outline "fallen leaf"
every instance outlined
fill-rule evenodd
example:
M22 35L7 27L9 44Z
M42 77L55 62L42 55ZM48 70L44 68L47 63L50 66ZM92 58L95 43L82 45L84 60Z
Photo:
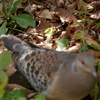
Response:
M93 56L97 58L100 57L100 51L91 50L87 50L93 55L95 55Z
M77 0L77 4L79 12L80 11L86 11L87 9L87 4L82 0Z
M13 75L16 71L16 69L14 65L16 65L14 63L10 65L10 67L6 72L7 75L9 76Z
M52 16L50 11L46 9L47 10L43 10L39 15L39 17L43 18L44 19L52 19Z
M88 45L94 44L99 47L100 47L99 43L92 39L92 38L89 38L85 39L85 40Z
M72 13L76 12L75 8L76 10L76 2L73 3L68 5L66 5L66 9Z
M50 23L46 20L41 20L41 21L36 28L39 32L40 29L40 31L44 30L43 31L48 28L53 26L50 24L52 23Z
M78 49L82 46L80 45L75 45L77 46L73 46L67 49L66 51L71 52L78 52Z
M65 23L63 22L65 22L69 23L67 22L71 23L72 21L72 14L68 11L61 8L56 8L55 10L56 14L57 12L60 18L61 22Z

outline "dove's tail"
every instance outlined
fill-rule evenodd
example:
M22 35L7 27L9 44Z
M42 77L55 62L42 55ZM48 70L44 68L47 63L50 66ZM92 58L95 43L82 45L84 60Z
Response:
M9 50L13 52L17 52L20 53L27 49L31 48L29 45L18 38L14 36L9 34L10 35L1 35L1 39L3 43L4 46Z

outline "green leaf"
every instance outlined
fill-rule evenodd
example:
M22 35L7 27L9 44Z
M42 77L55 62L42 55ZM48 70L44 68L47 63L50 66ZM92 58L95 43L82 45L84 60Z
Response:
M83 41L86 39L87 39L84 35L83 33L77 33L76 36L77 41L79 39Z
M100 47L96 46L98 45L93 44L89 45L96 50L100 50Z
M0 70L0 82L4 82L6 85L6 83L8 79L8 78L4 71ZM0 84L0 89L3 89L1 88L5 86L5 85L1 83Z
M1 99L6 100L14 100L12 99L17 100L22 100L21 99L22 96L24 99L22 99L23 100L27 100L25 98L27 98L27 96L26 92L25 92L22 90L18 88L14 88L12 92L13 93L9 93L6 89L6 93L5 93L3 98Z
M8 28L6 28L7 22L8 21L5 21L0 28L0 35L5 34L6 34L6 33L8 30Z
M95 25L100 26L100 21L99 23L95 23Z
M88 19L83 19L82 22L94 22L92 20Z
M96 66L97 66L99 72L100 68L100 59L97 59L95 65Z
M11 62L9 56L8 52L6 50L4 53L3 51L0 55L0 98L2 98L5 92L4 88L6 85L8 81L8 77L7 76L3 71L3 70L7 70L9 67L9 63Z
M3 88L1 91L0 89L0 100L3 100L1 98L2 98L5 92L5 90Z
M19 97L21 98L18 98L18 100L27 100L27 99L23 97Z
M11 53L10 53L6 51L5 51L1 53L0 56L0 70L7 70L9 68L9 64L13 63L12 62L12 60Z
M69 40L67 39L63 39L56 41L56 42L61 49L61 50L65 50L68 44L69 44Z
M26 92L25 92L19 88L14 88L12 92L13 92L13 97L18 98L19 97L23 97L27 98L27 96Z
M44 95L40 93L41 94L39 94L35 96L35 99L29 99L32 100L46 100Z
M99 86L96 84L94 89L92 90L90 94L95 94L95 95L99 93Z
M4 17L4 15L0 15L0 19L2 17Z
M25 14L19 14L21 15L12 16L12 17L21 27L26 28L29 26L35 27L36 25L35 26L35 21L33 17L29 15Z
M76 35L76 39L84 39L83 34L84 33L77 33Z
M5 90L4 89L7 84L8 80L8 78L6 74L1 70L0 71L0 100L2 98L5 92Z
M89 49L88 48L88 47L86 42L85 41L82 45L81 49L80 47L78 51L81 52Z
M92 9L84 11L80 11L77 13L84 14L85 13L86 14L94 10Z
M13 7L11 11L11 14L13 14L17 11L17 7L21 2L23 0L18 0L14 2Z
M8 17L5 5L5 0L2 0L1 4L2 2L2 10L4 14L5 17Z
M10 0L8 5L7 12L9 13L13 5L14 0Z
M88 19L81 19L83 20L78 20L73 24L76 25L79 23L86 22L94 22L92 20Z
M87 19L85 19L85 22L93 22L93 20Z
M51 39L53 35L56 30L54 27L49 27L51 28L48 28L44 31L45 35L47 37L46 41L47 39L48 43Z

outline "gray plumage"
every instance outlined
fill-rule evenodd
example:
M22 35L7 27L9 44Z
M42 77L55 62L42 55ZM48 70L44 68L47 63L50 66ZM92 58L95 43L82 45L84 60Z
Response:
M59 52L54 50L41 48L34 45L30 44L24 42L18 38L12 35L2 35L1 38L2 41L4 46L9 50L12 52L13 58L17 65L19 69L28 80L31 84L37 91L41 92L45 95L48 100L79 100L81 99L90 93L90 92L94 87L96 83L96 72L94 66L95 61L94 58L91 54L87 52L83 52L76 54L69 53L65 52Z

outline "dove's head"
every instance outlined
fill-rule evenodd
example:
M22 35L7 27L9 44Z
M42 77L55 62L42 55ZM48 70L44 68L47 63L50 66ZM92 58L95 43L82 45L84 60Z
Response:
M94 66L95 64L95 60L92 54L88 52L82 52L78 54L77 55L75 60L77 69L79 69L87 73L92 74L95 78L97 76L96 71Z

